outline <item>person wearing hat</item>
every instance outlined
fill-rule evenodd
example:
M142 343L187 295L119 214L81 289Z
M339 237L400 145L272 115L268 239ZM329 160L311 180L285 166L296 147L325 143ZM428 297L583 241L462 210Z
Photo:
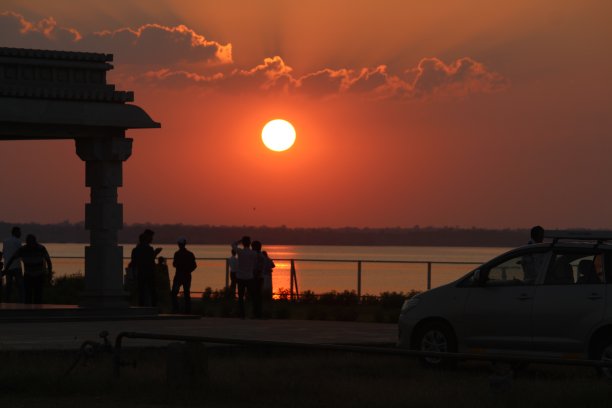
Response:
M187 240L183 237L177 238L177 242L179 249L174 253L173 265L176 270L173 281L171 295L172 301L173 313L179 313L179 308L178 295L181 285L183 288L184 305L185 303L184 311L187 315L191 313L191 299L190 295L191 279L191 274L197 267L195 256L192 252L186 249Z

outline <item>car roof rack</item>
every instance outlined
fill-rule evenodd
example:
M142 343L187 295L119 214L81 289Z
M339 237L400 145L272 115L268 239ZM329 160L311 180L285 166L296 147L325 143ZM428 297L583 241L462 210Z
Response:
M553 241L553 245L557 243L560 240L585 241L596 241L598 245L606 241L612 241L612 232L600 232L578 231L573 231L556 230L544 232L544 238L551 238Z

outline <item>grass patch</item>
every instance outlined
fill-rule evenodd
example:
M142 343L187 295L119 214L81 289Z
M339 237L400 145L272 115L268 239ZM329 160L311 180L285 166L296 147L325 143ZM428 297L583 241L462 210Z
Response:
M305 291L300 294L299 299L290 300L289 291L281 289L278 298L264 303L263 312L265 318L280 319L351 321L389 323L396 323L398 318L401 306L405 300L419 293L418 291L402 292L384 292L378 295L366 295L359 297L355 291L345 291L341 292L333 291L321 294L316 294L311 291ZM227 298L225 291L206 288L200 296L192 295L192 312L207 317L235 317L239 316L237 300ZM44 302L51 304L79 304L79 294L84 291L84 277L80 275L71 275L54 278L44 289ZM158 296L160 312L167 313L171 312L169 292L159 291ZM252 305L247 301L247 315L251 311ZM136 298L134 294L131 301L136 305Z
M289 300L289 292L281 290L278 298L264 303L263 312L265 318L312 320L351 321L389 323L397 322L401 306L405 300L419 293L415 291L407 292L384 292L377 296L365 295L360 298L354 291L338 292L334 291L317 295L310 291L306 291L300 294L299 299ZM208 317L238 317L238 305L235 299L228 298L223 290L214 291L210 288L206 288L201 297L192 301L192 312ZM247 300L247 315L252 306Z
M208 379L199 386L178 392L167 385L164 349L128 349L124 354L124 360L137 362L135 366L123 367L120 379L113 378L110 355L100 355L79 366L69 375L64 374L75 357L75 352L0 352L0 406L13 407L83 406L94 407L196 406L219 407L410 407L540 407L544 406L567 407L607 407L612 396L612 383L596 376L593 369L568 367L534 366L519 372L510 388L502 392L492 390L489 386L490 368L484 363L462 364L452 371L434 371L425 369L411 358L332 352L301 352L250 348L216 347L208 349Z

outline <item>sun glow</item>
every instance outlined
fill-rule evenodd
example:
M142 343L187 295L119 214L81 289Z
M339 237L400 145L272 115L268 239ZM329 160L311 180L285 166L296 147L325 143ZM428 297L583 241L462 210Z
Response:
M296 131L290 122L282 119L276 119L268 122L262 129L262 140L264 144L268 149L279 152L287 150L294 144L296 137Z

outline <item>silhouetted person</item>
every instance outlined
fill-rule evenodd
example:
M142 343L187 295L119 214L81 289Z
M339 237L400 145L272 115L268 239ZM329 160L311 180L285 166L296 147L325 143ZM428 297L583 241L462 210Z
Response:
M165 257L159 256L157 259L157 263L155 267L155 279L157 303L161 311L168 313L170 311L171 303L171 290L168 266Z
M175 275L173 281L172 290L171 294L174 314L179 312L178 294L181 286L183 287L183 294L185 306L184 310L186 314L191 314L191 301L190 292L192 277L192 273L197 267L195 256L192 252L186 249L186 238L179 238L177 242L179 249L174 255L173 265L176 269Z
M132 250L131 259L132 267L135 268L138 283L139 305L144 306L150 305L154 307L157 305L155 278L155 257L161 252L161 248L154 249L151 245L154 236L153 231L148 229L139 236L139 244Z
M252 297L254 313L254 318L262 318L262 302L263 280L264 282L263 273L265 263L265 259L263 253L261 252L262 246L261 241L253 241L252 246L252 250L257 254L256 259L255 266L253 272L254 277L253 282L253 290Z
M5 263L6 275L6 296L5 301L8 302L12 301L12 296L13 290L15 287L17 294L16 302L22 303L24 299L24 284L21 263L18 259L14 260L12 264L8 264L8 261L21 246L21 231L19 227L16 226L11 229L11 236L3 241L3 255Z
M537 225L532 228L530 232L530 239L528 243L529 244L542 243L544 238L545 231L544 228L539 225Z
M543 266L547 256L545 253L533 253L522 257L522 265L524 276L524 283L531 284L535 283L536 280L540 271ZM539 225L532 227L530 234L530 240L528 241L528 245L538 244L543 242L545 230Z
M273 296L272 274L274 267L275 269L275 264L273 260L268 255L267 251L261 251L264 257L263 280L263 290L262 292L264 300L271 300Z
M232 248L236 251L238 262L237 282L238 288L239 317L244 319L246 316L244 300L245 291L248 291L252 302L254 298L254 270L257 260L257 253L250 248L251 244L251 238L245 235L241 240L232 243ZM242 244L242 248L237 247L240 242Z
M236 295L237 280L237 276L239 265L238 259L236 255L236 252L233 248L231 251L231 256L227 260L229 269L230 285L228 288L227 295L228 298L234 299Z
M49 279L52 275L52 264L48 253L45 247L38 243L34 235L30 234L26 236L26 244L20 247L6 263L12 266L12 262L20 258L24 266L24 302L27 304L41 304L43 297L43 287L46 279Z

